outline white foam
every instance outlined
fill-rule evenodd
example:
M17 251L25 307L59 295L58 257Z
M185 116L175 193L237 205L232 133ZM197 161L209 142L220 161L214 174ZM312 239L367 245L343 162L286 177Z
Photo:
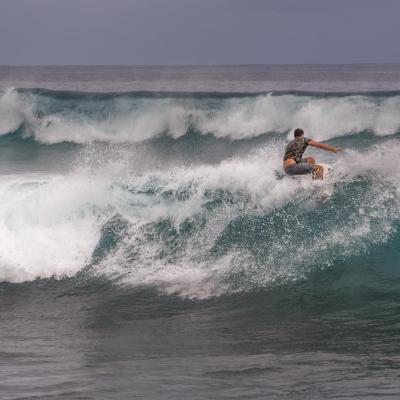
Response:
M356 96L321 98L289 95L277 96L265 95L249 99L232 100L228 101L224 109L216 112L212 117L201 115L199 126L201 131L211 132L220 137L228 136L236 139L256 136L263 133L274 132L285 132L290 131L289 137L292 137L292 130L296 127L302 127L308 136L321 140L325 140L344 135L366 131L371 131L378 135L388 135L396 133L400 127L400 96L381 100L365 96Z
M379 176L372 176L376 181L359 206L371 211L359 214L355 208L355 218L331 226L318 240L299 242L297 237L269 242L269 253L261 265L244 250L235 251L219 258L209 259L206 255L228 223L244 213L257 215L282 207L294 198L307 198L307 192L311 190L314 184L311 179L295 180L287 178L276 180L274 168L280 160L280 148L269 148L267 157L263 151L243 159L235 159L223 162L217 166L203 166L188 168L177 168L172 171L154 172L152 177L144 176L134 182L140 186L150 179L166 191L176 192L181 188L190 187L191 194L185 202L167 201L141 202L132 219L133 225L122 245L99 265L97 271L118 279L125 284L136 286L147 285L155 286L167 293L176 293L186 297L201 298L239 291L258 286L265 287L277 280L288 280L303 279L314 264L330 265L337 255L347 257L365 252L371 244L386 241L393 231L393 223L399 216L397 205L388 210L379 206L383 201L394 200L391 184L387 185L379 174L386 173L388 166L374 171ZM245 210L241 204L223 206L207 217L207 222L184 246L182 254L160 260L159 255L164 249L162 241L144 243L141 228L149 223L168 218L178 230L181 223L187 218L195 219L197 214L201 213L204 202L203 194L208 190L223 190L237 195L244 192L247 203ZM372 154L376 155L375 163L395 165L395 160L386 160L385 151L395 146L392 142L385 148L372 148L369 154L358 154L358 169L353 168L354 154L347 154L334 164L339 172L333 173L328 184L332 187L336 182L351 181L360 175L369 178L374 164L368 162ZM240 274L242 282L232 286L228 277L236 273ZM316 203L308 205L305 201L298 213L304 212L309 207L319 207ZM127 256L134 247L137 260L133 261Z
M34 180L30 177L19 176L12 180L10 176L0 178L0 200L2 205L0 209L0 240L2 244L0 251L0 280L18 282L40 278L71 276L83 268L90 258L94 247L98 241L101 218L106 216L99 212L99 208L103 209L107 200L107 194L104 190L104 186L95 181L72 175L67 177L63 176Z
M30 107L26 104L22 104L22 100L20 95L16 91L9 89L4 92L0 97L0 135L7 134L13 132L19 128L22 123L26 120L26 114L30 112Z
M47 117L35 126L35 137L38 141L51 144L67 141L78 143L88 143L94 141L105 141L115 143L133 143L138 142L156 137L164 133L169 133L174 137L179 137L185 134L187 127L187 113L181 106L165 101L160 103L150 104L145 100L138 110L130 110L125 114L119 113L115 115L111 115L108 119L98 120L83 118L78 115L51 115Z

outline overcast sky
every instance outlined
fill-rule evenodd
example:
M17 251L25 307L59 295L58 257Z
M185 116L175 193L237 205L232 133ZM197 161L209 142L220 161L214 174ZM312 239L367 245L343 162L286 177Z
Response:
M336 63L400 63L400 0L0 0L0 65L56 65L161 64L201 64Z

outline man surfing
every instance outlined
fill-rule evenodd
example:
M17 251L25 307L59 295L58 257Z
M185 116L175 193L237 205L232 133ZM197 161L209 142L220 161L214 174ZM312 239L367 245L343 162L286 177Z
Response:
M283 167L286 174L291 175L299 175L312 174L313 179L318 180L323 180L324 170L323 166L316 164L315 158L313 157L302 158L303 154L308 146L311 146L336 153L341 151L343 149L320 143L314 140L304 137L304 131L298 127L294 132L294 139L286 147L284 156Z

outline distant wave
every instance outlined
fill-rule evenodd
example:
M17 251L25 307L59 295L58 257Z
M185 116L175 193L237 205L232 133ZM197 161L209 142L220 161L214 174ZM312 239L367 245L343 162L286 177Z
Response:
M0 93L0 135L19 133L24 137L28 137L45 144L68 142L81 144L99 141L114 143L135 143L165 135L175 138L183 137L191 129L203 135L211 134L218 138L228 138L232 140L246 139L272 133L288 134L294 127L303 127L309 136L319 140L326 140L367 131L378 136L394 135L400 131L400 92L390 92L354 94L281 93L247 94L179 93L147 93L143 92L96 94L73 92L56 92L45 90L20 90L10 89Z

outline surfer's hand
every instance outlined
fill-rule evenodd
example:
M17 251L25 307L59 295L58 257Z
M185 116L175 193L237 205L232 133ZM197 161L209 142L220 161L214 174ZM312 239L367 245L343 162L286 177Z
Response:
M335 148L334 147L333 152L336 153L340 152L344 150L343 148Z

